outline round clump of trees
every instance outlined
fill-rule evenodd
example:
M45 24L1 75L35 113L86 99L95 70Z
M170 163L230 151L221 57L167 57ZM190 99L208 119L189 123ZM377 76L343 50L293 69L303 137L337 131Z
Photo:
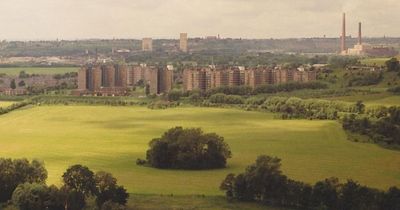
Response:
M138 164L147 164L153 167L163 169L188 169L192 170L199 169L213 169L226 167L227 159L231 157L231 151L228 144L224 142L224 138L214 133L205 133L199 128L191 128L185 129L181 127L176 127L169 130L162 135L161 138L155 138L149 143L150 148L147 152L145 161L138 160Z

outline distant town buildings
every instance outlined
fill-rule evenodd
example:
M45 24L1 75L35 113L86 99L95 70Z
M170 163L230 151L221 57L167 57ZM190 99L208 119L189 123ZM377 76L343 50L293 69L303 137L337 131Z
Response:
M180 36L180 49L181 51L186 53L187 51L188 53L188 34L186 33L181 33Z
M50 89L54 89L72 87L76 86L76 73L69 73L62 75L63 74L53 75L48 75L20 73L20 75L4 75L0 76L0 95L24 95L30 93L35 93ZM15 89L10 87L13 80L15 84Z
M165 68L148 67L143 64L139 66L131 66L116 64L93 64L89 65L86 65L79 70L78 75L78 89L74 91L73 95L98 95L107 96L126 95L130 87L141 84L149 88L150 94L158 94L167 93L172 89L173 77L173 67L169 66Z
M153 42L152 38L143 38L142 41L142 51L151 51L149 52L153 51Z
M247 86L254 88L261 85L272 84L278 84L292 82L307 82L316 80L316 71L310 71L290 70L282 69L272 69L264 67L252 68L246 69L243 67L234 67L223 69L219 69L207 67L205 68L199 68L185 69L183 73L183 86L185 91L197 90L206 91L213 88L224 87Z
M342 27L341 46L341 55L362 56L394 56L398 54L398 52L392 47L391 47L384 45L372 45L365 43L362 42L362 23L360 22L358 26L358 41L356 45L355 44L353 48L347 49L346 44L346 15L347 14L343 13Z

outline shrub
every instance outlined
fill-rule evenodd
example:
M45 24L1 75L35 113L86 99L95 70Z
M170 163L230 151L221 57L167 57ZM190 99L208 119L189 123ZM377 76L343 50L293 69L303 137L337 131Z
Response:
M216 94L215 94L210 97L209 100L211 103L220 104L244 104L244 99L243 101L242 97L235 95L227 95L220 93Z

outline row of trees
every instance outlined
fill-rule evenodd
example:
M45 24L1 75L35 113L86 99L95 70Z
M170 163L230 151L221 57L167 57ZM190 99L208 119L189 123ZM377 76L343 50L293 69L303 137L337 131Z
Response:
M59 188L55 186L48 186L45 184L47 177L47 172L43 163L35 160L31 162L25 159L16 160L6 159L0 159L0 204L10 200L13 205L21 210L82 210L86 205L86 201L88 197L94 197L98 208L103 209L123 208L127 201L129 195L126 191L124 187L117 184L117 180L109 173L105 172L100 172L94 173L87 167L80 165L75 165L68 168L62 177L63 182L63 186Z
M400 93L400 86L396 86L396 87L389 88L388 91L389 92L399 95Z
M145 105L147 104L146 102L134 101L126 97L101 97L89 96L85 97L73 96L65 96L61 95L57 96L51 95L41 95L43 96L38 96L31 98L32 102L35 104L46 104L50 105L57 104L62 104L66 105L71 104L81 104L96 105L119 106Z
M244 173L237 175L229 174L221 184L220 189L224 191L229 199L233 199L241 201L250 201L257 202L268 205L308 210L323 210L321 209L330 210L396 210L400 209L400 189L393 187L386 192L360 185L356 181L348 180L345 184L340 184L338 178L330 178L318 182L313 186L308 184L290 179L281 172L281 160L277 158L268 156L259 156L255 163L247 167Z
M337 114L340 112L344 112L355 113L362 112L364 108L361 104L352 104L344 102L313 99L302 99L294 97L286 98L288 97L268 97L260 107L261 109L266 110L271 112L275 112L282 113L282 118L295 118L318 119L338 119L339 115Z
M204 169L225 168L227 161L227 159L231 157L231 151L228 144L224 143L224 138L214 133L205 133L199 128L191 128L185 129L181 127L175 127L164 133L161 138L155 138L149 143L150 148L147 152L145 161L138 159L137 164L148 164L153 167L165 169L169 168L176 169Z
M308 89L324 89L328 88L327 84L320 82L315 81L313 82L309 82L305 83L299 82L293 82L278 84L268 84L259 86L253 89L252 87L246 86L225 87L221 87L208 90L205 94L206 97L210 96L214 94L221 93L229 95L239 95L243 96L252 95L264 94L264 93L268 94L282 92L289 92L297 90Z
M345 75L344 78L348 80L347 84L349 87L356 86L366 86L379 84L383 79L383 72L356 72L358 73L353 73Z
M22 102L18 102L13 104L9 106L4 108L5 107L1 108L0 106L0 115L5 114L6 114L17 109L20 109L21 108L29 105L33 103L30 101L24 101Z
M368 136L377 143L381 144L390 145L400 145L400 107L391 107L387 108L380 109L372 115L363 116L359 116L352 114L343 118L343 128L346 130Z
M306 89L313 90L318 90L316 89L324 90L328 88L327 84L320 82L309 82L305 83L297 82L290 82L286 83L271 85L262 85L255 88L248 86L236 86L230 87L226 86L217 88L210 89L205 92L196 90L184 92L176 90L172 90L166 97L167 100L172 101L179 101L183 97L188 97L192 101L198 102L198 98L203 100L211 97L216 94L220 94L242 96L249 96L263 94L269 94L281 92L291 92L297 90L302 90Z

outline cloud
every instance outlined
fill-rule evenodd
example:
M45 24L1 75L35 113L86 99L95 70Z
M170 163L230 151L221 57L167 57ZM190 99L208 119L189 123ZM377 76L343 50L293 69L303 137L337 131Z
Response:
M191 37L221 34L226 37L267 38L302 37L312 37L325 35L333 37L337 37L340 33L341 13L345 11L348 15L348 32L356 31L357 21L362 21L364 25L364 34L368 36L381 36L385 34L391 36L400 36L400 29L397 22L400 18L400 4L395 0L283 0L141 0L37 0L33 1L19 0L1 0L0 5L0 24L2 28L0 35L0 39L44 39L109 38L115 37L126 38L139 38L147 36L158 38L177 38L180 32L188 32Z

